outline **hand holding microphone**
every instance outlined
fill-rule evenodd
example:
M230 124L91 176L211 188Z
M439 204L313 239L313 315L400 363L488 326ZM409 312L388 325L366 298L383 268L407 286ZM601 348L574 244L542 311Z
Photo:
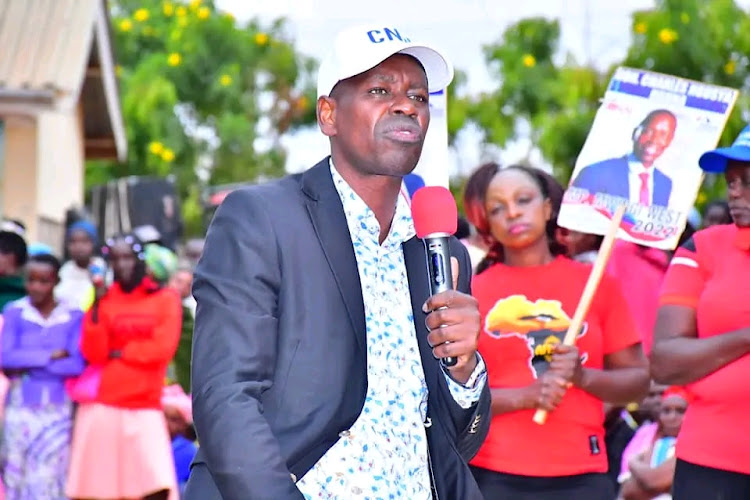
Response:
M448 189L437 186L428 186L415 191L412 201L412 215L418 237L424 241L426 256L426 262L432 296L426 302L423 309L428 314L425 321L429 332L428 341L433 349L433 353L451 373L454 379L462 383L468 380L477 363L476 350L480 326L480 317L476 300L471 296L455 290L458 280L459 269L457 259L451 256L449 244L450 238L457 230L457 210L454 198Z

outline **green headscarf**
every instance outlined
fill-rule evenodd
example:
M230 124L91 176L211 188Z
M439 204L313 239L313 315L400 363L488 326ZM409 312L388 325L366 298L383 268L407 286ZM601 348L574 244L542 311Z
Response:
M154 279L162 283L166 283L174 272L178 269L178 259L175 253L169 249L156 244L147 244L144 248L144 260L146 265Z

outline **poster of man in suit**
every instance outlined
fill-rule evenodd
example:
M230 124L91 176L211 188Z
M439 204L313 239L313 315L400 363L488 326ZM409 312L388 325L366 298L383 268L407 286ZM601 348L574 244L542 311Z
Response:
M632 132L632 150L625 155L603 160L586 167L573 179L572 185L594 192L603 192L628 199L632 203L647 205L668 206L672 188L672 179L658 168L658 160L673 141L678 124L676 115L667 109L655 109L647 114Z
M644 245L665 249L674 249L685 226L687 215L694 205L703 177L697 161L702 152L715 147L738 96L737 90L647 71L621 67L614 73L575 166L558 220L559 225L576 231L594 234L606 234L612 216L618 205L627 204L627 209L618 237Z

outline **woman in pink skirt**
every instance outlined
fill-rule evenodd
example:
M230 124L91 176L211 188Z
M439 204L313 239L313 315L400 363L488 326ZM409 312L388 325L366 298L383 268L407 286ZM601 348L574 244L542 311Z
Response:
M135 499L164 500L177 498L176 480L170 439L165 418L161 408L161 397L167 366L176 349L181 329L181 303L176 292L160 286L146 276L142 245L134 235L123 235L108 241L104 251L114 273L114 284L107 290L99 286L94 304L85 317L80 349L90 365L88 373L99 377L97 389L92 401L82 401L77 411L73 437L72 454L66 494L73 499Z

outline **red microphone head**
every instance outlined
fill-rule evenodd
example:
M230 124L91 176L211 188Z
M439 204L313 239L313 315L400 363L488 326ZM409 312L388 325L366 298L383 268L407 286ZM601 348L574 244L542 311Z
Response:
M412 215L417 235L421 239L430 235L439 234L446 234L453 235L457 230L458 211L454 197L448 189L440 186L428 186L418 189L414 194L411 201Z

